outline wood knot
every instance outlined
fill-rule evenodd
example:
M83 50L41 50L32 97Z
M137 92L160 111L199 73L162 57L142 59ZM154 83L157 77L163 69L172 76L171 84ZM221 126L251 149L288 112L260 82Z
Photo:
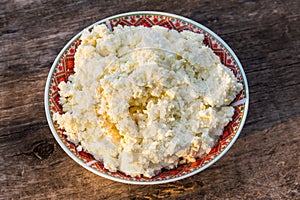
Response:
M42 142L44 143L40 143L35 146L33 150L33 154L39 159L42 160L46 159L53 153L54 149L54 144L46 142Z

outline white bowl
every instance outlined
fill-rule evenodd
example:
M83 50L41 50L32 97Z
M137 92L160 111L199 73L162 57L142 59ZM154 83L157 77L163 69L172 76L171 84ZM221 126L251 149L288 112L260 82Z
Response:
M198 173L210 166L222 157L230 148L239 136L245 122L248 110L249 100L249 91L246 77L244 71L240 62L235 54L227 44L218 36L213 32L204 26L194 21L181 16L162 12L145 11L133 12L116 15L99 21L86 28L91 29L96 25L104 23L110 28L120 25L134 26L141 25L149 27L153 25L158 25L166 27L170 29L175 29L179 31L184 30L189 30L198 33L202 33L206 36L204 42L219 56L222 63L233 71L235 75L243 85L243 89L232 103L235 109L235 113L232 120L226 128L214 148L205 156L196 160L196 162L183 165L171 170L164 170L156 176L151 178L139 177L130 177L121 172L110 172L106 170L101 162L94 159L93 156L83 151L74 144L67 140L63 132L53 120L53 113L58 112L63 113L59 100L58 88L57 85L62 81L67 81L69 75L73 73L74 63L74 56L76 49L80 43L80 37L82 32L79 33L69 41L56 58L49 72L45 89L45 108L47 120L51 130L55 138L59 144L68 155L79 164L90 171L105 178L125 183L136 184L144 184L144 185L165 183L182 179Z

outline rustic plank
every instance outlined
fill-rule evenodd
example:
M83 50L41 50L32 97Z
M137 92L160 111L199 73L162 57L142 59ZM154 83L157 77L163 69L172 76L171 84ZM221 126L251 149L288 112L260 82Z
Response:
M300 126L299 128L300 116L287 122L239 139L226 156L211 167L203 172L184 180L162 185L146 186L137 186L118 183L99 177L85 170L65 155L65 154L52 138L43 139L39 137L43 132L47 131L47 127L42 126L38 129L34 130L34 134L15 141L22 150L17 153L12 150L7 152L3 159L11 162L4 162L3 169L5 173L5 188L2 184L1 193L14 198L33 199L31 198L40 199L47 198L60 199L65 197L82 198L116 199L120 198L129 199L141 199L172 198L181 199L201 197L209 199L221 198L251 198L255 197L263 199L267 198L278 199L287 199L299 196L300 183L299 162L300 153L299 148L300 134ZM34 139L38 142L29 146L24 144L29 143Z
M218 1L154 1L90 1L7 1L0 2L0 131L0 199L54 199L77 198L108 199L157 199L161 198L176 199L196 199L200 197L208 199L246 199L295 199L300 198L299 174L300 130L300 25L300 2L295 0L278 1L264 0L260 1L242 0ZM169 12L185 16L199 22L208 27L218 34L229 44L239 57L245 69L249 82L251 102L248 119L240 138L228 153L219 161L210 168L199 174L181 181L163 185L147 186L137 186L118 183L99 177L85 170L69 158L57 144L48 127L45 116L43 101L44 86L51 64L61 49L75 34L88 25L111 15L135 10L153 10Z

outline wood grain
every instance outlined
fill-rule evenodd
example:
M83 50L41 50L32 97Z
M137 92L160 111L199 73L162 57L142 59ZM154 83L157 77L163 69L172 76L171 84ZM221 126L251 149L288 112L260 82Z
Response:
M268 0L254 1L249 0L211 1L135 1L65 1L1 0L0 5L0 127L0 199L159 199L163 198L174 199L300 199L300 50L300 1L295 0L277 1ZM53 138L45 117L43 100L45 81L51 65L58 53L67 42L83 28L99 20L112 15L136 10L152 10L169 12L188 17L210 28L224 39L236 53L242 62L249 82L250 92L250 110L244 130L234 146L224 157L208 169L192 177L169 184L149 186L139 186L123 184L101 178L82 168L67 156Z

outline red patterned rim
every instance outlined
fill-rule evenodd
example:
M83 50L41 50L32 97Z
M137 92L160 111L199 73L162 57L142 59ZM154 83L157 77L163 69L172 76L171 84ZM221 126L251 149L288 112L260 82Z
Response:
M62 81L67 81L69 76L74 73L74 55L80 42L81 32L74 37L63 49L57 57L53 64L48 77L45 89L45 107L47 119L52 132L57 141L70 157L87 169L99 175L109 179L121 182L135 184L156 184L169 182L179 180L188 177L205 169L211 165L224 155L236 140L243 127L248 111L249 97L247 81L244 71L237 57L226 43L214 33L205 27L189 19L176 15L159 12L135 12L116 15L100 21L87 28L90 29L96 25L104 23L112 30L118 25L127 26L144 26L149 27L156 25L162 26L170 29L174 29L178 31L187 30L197 33L201 33L205 35L204 43L212 49L224 65L233 71L239 82L243 83L243 88L232 103L235 109L233 119L225 128L223 133L214 148L205 156L196 160L195 162L179 166L171 170L164 170L156 176L151 178L141 177L131 177L121 172L109 172L100 161L96 161L92 155L85 152L73 143L66 140L66 137L56 123L53 122L53 113L58 112L63 113L61 104L59 103L58 84Z

